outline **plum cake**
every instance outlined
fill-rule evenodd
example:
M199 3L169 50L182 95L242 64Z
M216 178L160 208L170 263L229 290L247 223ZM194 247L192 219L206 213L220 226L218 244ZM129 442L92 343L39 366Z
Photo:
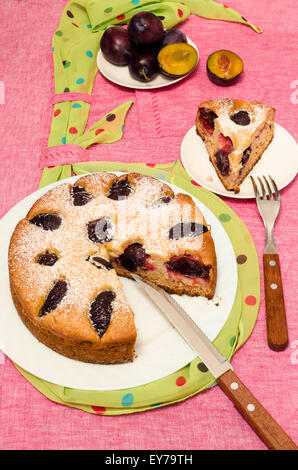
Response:
M217 99L212 101L208 101L200 104L197 112L196 121L196 131L201 136L205 143L211 162L224 186L228 190L234 190L235 194L239 192L239 187L241 183L261 157L264 151L273 139L275 110L269 106L256 101L249 103L240 100L226 99Z
M18 223L11 238L9 253L9 268L12 297L21 319L37 339L55 351L72 359L95 363L121 363L133 360L136 332L133 313L125 298L118 276L131 277L131 273L135 273L172 293L213 298L216 285L216 255L210 227L190 196L183 194L175 195L168 185L159 180L133 172L120 176L103 172L83 176L72 185L66 183L57 185L36 201L25 218Z

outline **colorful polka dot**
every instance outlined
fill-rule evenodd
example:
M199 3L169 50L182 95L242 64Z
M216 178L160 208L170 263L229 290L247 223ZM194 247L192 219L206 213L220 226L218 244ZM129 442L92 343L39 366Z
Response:
M69 61L63 61L63 64L64 68L68 68L71 64L71 62Z
M112 113L112 114L107 115L106 120L109 122L114 121L116 117L116 115Z
M66 13L68 17L73 18L74 16L70 10L67 10Z
M55 33L55 35L56 35L60 37L64 34L63 33L61 30L57 30Z
M236 260L238 264L244 264L247 260L247 256L242 254L238 256L237 256Z
M104 10L105 13L109 13L113 11L113 8L111 7L109 7Z
M176 385L179 386L183 386L186 382L186 381L185 377L181 376L179 376L176 380Z
M105 407L96 406L92 406L92 408L95 412L97 414L105 414L103 413L107 410L106 409Z
M200 186L195 180L191 180L191 184L192 184L199 187Z
M93 54L91 50L87 50L86 53L86 55L90 58L94 57L93 56Z
M79 132L78 131L75 127L71 127L69 130L70 135L71 134L75 134Z
M64 137L66 136L62 137L61 142L63 143L61 144L66 144L66 137Z
M180 9L178 9L178 15L181 19L183 16L183 11Z
M156 164L152 163L146 163L146 167L147 166L152 168L156 166Z
M231 216L229 214L223 213L218 216L220 217L218 217L221 222L227 222L231 220Z
M255 296L251 295L247 296L245 299L245 303L250 306L254 306L255 305L257 301Z
M208 372L208 369L206 365L202 362L201 362L199 363L198 363L197 367L200 371L204 373Z
M80 108L83 106L79 103L75 103L72 105L73 106L71 107L77 109L75 108Z
M97 135L105 131L103 130L105 129L99 128L101 129L97 129L95 132L95 135Z
M86 27L88 28L92 28L92 25L91 24L87 24Z
M133 0L130 2L134 5L138 5L140 2L140 0Z
M134 401L134 397L133 394L129 393L125 395L122 398L121 402L122 406L130 406L132 405Z
M79 78L76 80L76 84L83 84L85 80L83 79L85 78Z
M118 21L121 21L125 19L125 15L123 14L120 15L116 17Z
M73 23L71 24L77 28L79 28L79 26L77 24Z
M57 117L61 112L61 109L57 109L55 110L53 115L55 116L53 117Z

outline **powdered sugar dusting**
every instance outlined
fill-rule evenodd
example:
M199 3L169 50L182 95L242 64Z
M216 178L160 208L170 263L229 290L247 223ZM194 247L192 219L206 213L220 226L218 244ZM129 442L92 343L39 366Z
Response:
M237 147L237 153L240 155L249 146L251 141L263 126L269 111L272 109L269 106L259 102L246 103L240 100L224 99L219 99L211 102L212 106L209 102L210 109L217 113L218 117L214 122L215 126L215 133L217 129L225 136L227 136L232 140L235 150ZM238 125L231 119L231 115L240 111L247 111L251 120L249 125Z

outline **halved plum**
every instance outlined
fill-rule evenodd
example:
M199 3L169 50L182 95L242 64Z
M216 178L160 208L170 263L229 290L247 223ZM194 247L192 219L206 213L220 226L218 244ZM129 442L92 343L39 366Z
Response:
M200 115L199 119L200 119L201 124L208 133L212 135L214 130L215 125L214 124L214 120L218 117L216 113L210 109L205 107L200 107L202 108L199 108Z
M216 163L216 164L219 169L220 173L224 176L228 175L230 170L230 165L227 151L223 149L221 149L216 152L214 156Z
M189 44L181 42L182 43L174 43L167 45L160 50L157 57L158 62L161 72L165 75L170 78L179 78L184 76L191 72L195 67L197 63L198 59L198 54L195 48Z
M229 50L218 50L209 55L206 65L207 69L207 73L210 80L217 85L226 86L234 84L239 78L242 73L243 69L243 61L238 55L233 52Z
M181 281L186 284L190 285L205 284L210 281L210 273L211 265L204 265L201 259L197 256L185 254L186 255L175 256L170 259L165 265L170 279L177 282Z
M185 254L186 255L175 256L170 259L166 264L167 269L181 274L187 276L194 277L198 277L202 278L209 279L209 275L210 267L203 264L201 260L191 255Z
M151 270L149 271L155 270L155 266L151 263L150 259L150 255L148 255L143 247L140 243L133 243L125 248L124 252L118 259L121 265L127 270L131 272L135 272L139 269L144 270Z
M228 152L228 153L232 152L233 148L233 143L229 136L225 136L221 133L220 132L218 139L218 150L224 150Z

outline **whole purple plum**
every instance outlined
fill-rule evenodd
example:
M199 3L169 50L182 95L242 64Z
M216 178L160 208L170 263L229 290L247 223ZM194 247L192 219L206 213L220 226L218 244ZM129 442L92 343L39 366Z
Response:
M143 11L138 13L132 17L129 23L127 28L128 34L132 42L136 45L148 45L153 44L161 40L163 36L164 29L161 21L157 16L150 12Z
M162 41L161 43L161 47L163 47L169 44L176 43L180 43L182 42L187 43L187 39L185 34L182 31L174 29L164 30Z
M129 66L129 70L131 75L136 79L140 81L146 82L150 81L154 78L158 71L158 65L157 58L155 53L151 51L139 51L135 50L132 54Z
M101 39L100 46L103 54L106 59L110 62L116 65L126 65L129 63L132 50L130 40L126 29L122 28L123 27L112 26L105 31Z

